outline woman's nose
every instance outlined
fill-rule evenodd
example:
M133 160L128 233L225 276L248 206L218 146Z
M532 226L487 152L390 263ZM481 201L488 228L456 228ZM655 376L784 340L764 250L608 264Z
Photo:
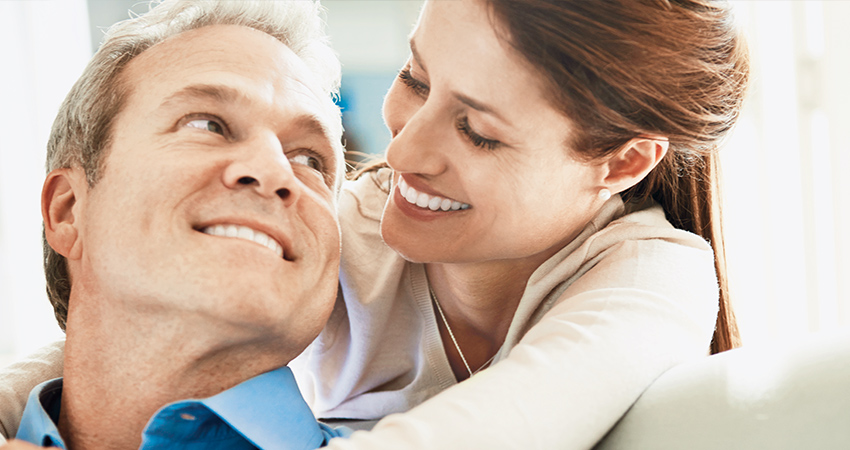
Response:
M386 151L387 162L395 171L419 173L425 175L438 175L446 169L445 151L447 147L447 140L446 129L451 127L450 121L441 120L441 113L426 102L414 110L408 108L397 110L385 107L385 117L393 137Z

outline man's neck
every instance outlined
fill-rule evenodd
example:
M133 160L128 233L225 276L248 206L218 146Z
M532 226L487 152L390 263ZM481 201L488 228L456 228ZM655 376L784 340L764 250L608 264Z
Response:
M65 354L64 380L59 430L69 449L138 448L144 428L156 411L168 403L190 398L205 398L219 393L255 376L285 365L292 355L269 339L231 339L225 344L222 331L201 327L193 329L191 320L168 324L145 317L132 317L121 330L91 327L92 319L102 323L113 323L117 318L74 316L73 310L69 317ZM86 327L76 327L74 318L87 321Z

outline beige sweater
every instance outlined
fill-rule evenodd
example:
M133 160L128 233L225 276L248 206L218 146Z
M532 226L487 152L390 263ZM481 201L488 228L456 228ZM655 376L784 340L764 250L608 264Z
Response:
M303 392L319 417L372 419L387 416L370 432L357 432L348 440L332 440L331 449L589 448L606 432L658 375L679 362L706 355L714 326L718 294L710 248L700 237L672 228L658 205L626 208L616 195L577 239L546 262L532 275L495 365L459 385L454 378L441 343L422 265L407 263L380 241L378 224L385 197L369 176L345 185L340 204L343 237L342 294L322 335L292 364ZM61 346L55 346L0 375L0 430L8 436L16 430L27 394L32 385L61 373Z
M528 283L504 343L492 367L459 384L453 376L438 331L423 266L406 262L379 239L379 219L387 195L376 186L387 182L387 171L345 185L339 202L343 234L342 293L322 334L295 363L300 387L319 418L373 419L387 416L370 432L357 432L348 440L332 440L331 449L461 449L478 448L557 449L588 448L601 438L655 378L675 364L707 354L717 314L718 293L711 247L698 236L671 227L659 205L627 206L615 195L578 237L535 271Z

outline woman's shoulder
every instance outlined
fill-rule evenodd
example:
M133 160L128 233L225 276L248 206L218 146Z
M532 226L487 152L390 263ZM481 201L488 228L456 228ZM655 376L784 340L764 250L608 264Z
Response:
M669 253L677 253L685 249L701 254L706 258L713 260L711 246L698 235L674 227L667 219L663 208L657 203L651 200L638 204L624 203L616 197L611 199L578 237L551 258L541 267L542 271L550 272L548 276L563 279L576 278L605 259L617 258L621 256L623 247L642 249L640 257L644 262L657 258L668 259Z
M627 207L623 215L598 232L590 245L598 248L589 252L597 255L586 265L587 271L566 291L569 295L598 290L607 294L642 296L649 301L665 304L688 311L695 317L711 319L707 326L711 326L716 315L716 302L718 291L713 251L709 243L696 234L676 228L668 221L662 207L653 201L638 207Z
M705 239L693 233L674 227L667 218L663 207L653 200L649 200L638 204L626 203L620 216L613 220L600 230L593 238L604 242L608 245L625 241L635 241L658 240L677 246L683 246L705 251L711 252L711 246Z
M390 188L391 169L384 167L361 172L355 178L344 181L341 189L339 203L339 214L341 220L356 218L362 218L379 222Z
M389 168L378 168L359 173L357 177L347 180L342 186L339 198L338 211L342 240L342 270L349 276L370 268L360 276L365 280L372 280L375 273L383 273L387 266L398 266L402 258L382 241L380 222L390 187L390 180L392 172Z
M711 292L716 286L713 250L708 242L696 234L674 227L667 219L663 208L653 201L639 205L627 205L622 216L612 221L589 240L587 256L595 255L590 267L606 273L607 284L613 287L623 283L625 287L634 284L646 289L650 285L656 288L681 284L701 285Z
M712 249L704 239L692 233L673 227L666 218L664 211L658 204L648 203L638 208L626 207L609 222L604 223L579 245L549 261L546 272L536 273L526 290L529 314L527 320L519 330L528 330L530 326L540 323L545 317L565 314L570 317L591 312L590 317L606 317L617 320L622 314L633 315L638 309L677 317L675 327L682 323L692 324L707 348L717 312L718 289ZM510 337L513 343L523 336L519 333Z

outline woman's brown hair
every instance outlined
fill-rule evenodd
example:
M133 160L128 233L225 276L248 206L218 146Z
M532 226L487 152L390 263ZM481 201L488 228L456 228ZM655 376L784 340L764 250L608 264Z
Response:
M670 143L668 154L646 179L621 194L624 201L652 198L662 205L671 223L676 227L698 234L711 243L715 254L715 265L720 291L718 316L710 353L718 353L741 345L728 291L721 220L717 148L737 120L749 78L749 62L745 45L734 24L729 3L714 0L488 0L493 16L494 28L544 77L555 105L572 121L574 130L565 146L578 157L590 161L611 155L632 139L644 135L666 135Z

